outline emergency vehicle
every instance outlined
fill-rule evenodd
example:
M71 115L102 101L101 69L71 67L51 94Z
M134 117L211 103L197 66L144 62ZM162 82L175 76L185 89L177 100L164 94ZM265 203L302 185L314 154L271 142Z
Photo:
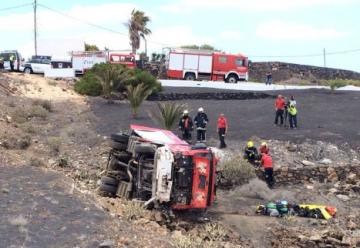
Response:
M129 133L120 133L111 135L111 149L106 170L106 174L101 179L100 192L119 197L144 201L147 206L151 204L156 208L168 207L179 210L190 209L205 209L213 204L215 197L215 175L217 160L213 152L203 144L199 144L192 146L179 138L171 131L138 125L131 125Z
M129 52L107 51L91 51L87 52L81 51L79 52L72 52L72 66L76 74L84 74L88 70L92 68L96 64L104 63L117 64L121 64L125 65L130 68L136 67L135 55Z
M239 54L228 54L221 52L195 50L171 49L168 54L166 60L167 74L168 78L173 79L200 80L225 81L231 83L236 83L241 80L248 80L248 59L245 55Z

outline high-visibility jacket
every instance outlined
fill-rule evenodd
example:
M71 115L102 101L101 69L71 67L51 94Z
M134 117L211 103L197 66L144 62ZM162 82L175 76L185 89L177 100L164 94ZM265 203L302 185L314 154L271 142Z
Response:
M271 156L267 154L262 154L261 163L263 167L263 168L267 169L268 168L273 168L273 164Z
M297 110L296 107L292 106L293 107L288 108L288 113L293 116L295 116L297 114Z

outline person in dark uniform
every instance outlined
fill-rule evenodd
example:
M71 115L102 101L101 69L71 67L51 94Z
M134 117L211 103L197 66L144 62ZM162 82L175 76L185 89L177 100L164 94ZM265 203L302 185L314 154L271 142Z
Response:
M183 115L180 120L179 123L179 129L181 130L182 134L182 138L187 141L190 141L192 137L192 134L191 136L193 129L193 123L192 119L189 115L189 111L188 110L184 110Z
M202 107L201 106L198 110L198 113L194 120L195 126L196 124L197 134L197 142L206 142L206 130L207 124L209 121L207 116Z

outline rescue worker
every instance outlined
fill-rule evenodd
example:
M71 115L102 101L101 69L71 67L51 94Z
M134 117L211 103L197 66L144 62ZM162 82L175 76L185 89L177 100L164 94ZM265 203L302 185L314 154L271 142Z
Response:
M201 106L198 110L197 116L194 118L194 122L196 126L197 132L197 142L206 142L206 128L207 124L209 121L207 116L202 107Z
M179 122L179 129L181 130L182 134L182 138L187 141L190 141L192 137L192 134L191 136L193 129L193 123L192 119L189 115L189 111L188 110L184 110L183 112L183 116L181 118Z
M285 101L282 95L278 95L278 96L275 102L275 107L276 113L274 125L278 125L278 120L280 116L280 125L283 125L284 119Z
M11 71L14 71L14 66L15 58L14 54L11 54L9 58Z
M218 119L217 124L217 130L219 135L220 145L220 149L228 147L227 146L225 142L225 137L227 133L228 129L228 123L226 118L223 113L221 113Z
M260 154L264 153L269 154L269 148L266 142L264 140L261 144L259 151L260 151Z
M274 183L273 170L273 164L272 157L268 154L264 153L262 154L261 155L261 164L264 170L264 174L265 180L269 188L272 188Z
M290 128L295 129L297 128L297 110L295 106L294 105L290 105L289 110L288 108L289 116L289 120Z
M244 159L246 160L253 165L258 166L259 166L259 155L257 150L255 146L254 145L253 141L248 141L244 153Z
M269 71L266 75L266 80L265 84L267 85L271 85L272 83L272 73Z

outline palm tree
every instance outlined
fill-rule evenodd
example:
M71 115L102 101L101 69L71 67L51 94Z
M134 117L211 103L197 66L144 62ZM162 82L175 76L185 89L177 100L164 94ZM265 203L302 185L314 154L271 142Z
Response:
M152 114L156 119L159 123L160 122L164 129L171 130L179 120L183 112L186 107L186 104L181 104L174 102L169 102L167 103L158 103L158 105L159 115L154 113Z
M128 28L129 32L130 44L132 48L132 53L135 54L137 49L139 49L140 45L140 38L142 37L145 41L146 42L145 36L151 34L151 30L147 27L147 25L150 20L150 18L142 11L137 10L133 9L131 13L131 16L126 25ZM146 50L145 53L147 52Z
M135 86L134 85L130 85L126 87L127 91L127 100L129 101L132 112L133 118L136 118L138 113L138 110L144 100L151 94L152 90L148 89L145 84L139 84Z

